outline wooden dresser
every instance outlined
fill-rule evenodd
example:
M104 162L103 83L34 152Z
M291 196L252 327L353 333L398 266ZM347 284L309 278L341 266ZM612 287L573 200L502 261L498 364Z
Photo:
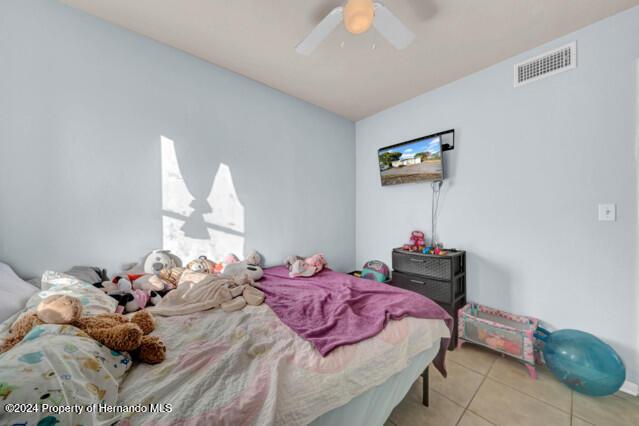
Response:
M419 293L435 301L453 317L454 323L453 335L448 350L453 350L457 344L457 310L466 304L466 251L448 250L446 255L433 255L407 251L400 249L394 249L392 253L392 285Z

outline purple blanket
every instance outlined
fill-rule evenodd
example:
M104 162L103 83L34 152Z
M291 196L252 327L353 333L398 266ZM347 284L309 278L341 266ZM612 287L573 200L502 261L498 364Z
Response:
M287 268L282 266L265 269L263 279L255 284L267 294L265 301L282 321L299 335L312 343L323 357L339 346L353 344L371 337L381 332L389 320L399 320L406 316L419 318L444 320L448 328L452 330L453 321L449 314L433 301L418 294L382 283L361 279L326 269L313 277L307 278L289 278ZM445 354L450 339L442 339L440 350L433 363L438 370L445 376Z

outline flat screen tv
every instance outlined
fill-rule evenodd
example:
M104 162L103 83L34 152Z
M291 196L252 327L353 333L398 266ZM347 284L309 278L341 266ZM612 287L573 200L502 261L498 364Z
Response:
M378 149L378 157L382 186L425 181L442 181L444 177L442 153L442 143L447 139L453 137L453 131L448 131L427 136Z

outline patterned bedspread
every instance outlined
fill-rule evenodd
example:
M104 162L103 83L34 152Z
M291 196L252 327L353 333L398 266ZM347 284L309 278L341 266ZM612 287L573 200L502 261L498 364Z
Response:
M156 317L156 334L163 338L167 346L167 359L159 365L131 365L129 354L111 351L72 326L45 325L34 328L16 347L0 356L0 424L43 425L67 424L106 425L117 423L121 425L303 425L387 380L392 375L407 367L414 356L450 336L444 321L409 317L391 322L376 336L358 343L339 347L323 358L308 341L301 338L280 320L266 304L229 313L216 309L176 317ZM26 307L33 307L44 297L56 293L69 294L80 298L88 315L113 310L113 302L97 289L63 274L45 273L42 284L45 290L32 296ZM5 406L9 404L22 404L19 411L25 411L32 404L47 404L52 410L43 414L43 405L38 405L39 412L8 413ZM18 314L0 325L0 338L5 336ZM107 409L96 412L65 410L88 406Z
M264 425L271 424L304 425L331 410L345 404L356 396L381 383L407 366L414 356L449 336L449 331L443 321L411 318L393 321L378 335L359 343L338 348L324 358L307 342L282 323L268 306L262 305L231 313L214 310L176 317L158 317L156 331L167 343L167 359L160 365L137 365L132 368L121 386L119 404L133 405L140 404L166 407L165 412L131 413L114 417L120 420L120 425Z
M9 351L0 355L0 425L98 425L107 420L111 416L101 414L99 406L114 406L118 398L118 384L131 365L131 360L128 354L110 350L94 340L77 328L66 325L41 325L36 327L17 345Z

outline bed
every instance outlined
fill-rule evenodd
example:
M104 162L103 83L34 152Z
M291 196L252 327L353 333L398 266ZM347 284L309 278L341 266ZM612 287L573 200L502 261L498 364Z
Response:
M419 375L439 352L441 339L449 337L449 329L442 320L407 317L391 322L377 335L352 345L340 346L323 358L314 346L283 323L267 304L229 313L216 309L173 317L157 317L156 334L163 338L167 346L167 359L159 365L137 365L130 367L125 354L104 353L103 348L85 348L76 341L84 338L52 326L40 334L24 341L7 353L0 355L0 388L9 386L10 393L2 402L35 402L29 388L48 374L55 374L49 385L39 386L40 391L60 391L58 405L87 404L95 403L118 407L118 412L48 413L61 423L140 425L199 425L218 424L241 425L285 424L289 425L382 424ZM70 354L65 361L59 356L69 344L68 339L74 339L74 345L80 347L85 359L93 353L101 363L97 371L79 371ZM42 420L44 413L5 414L2 420L6 423ZM101 302L92 300L94 287L74 281L74 285L82 291L88 305L97 307ZM18 359L37 350L42 352L45 362L25 364ZM74 388L59 378L76 375L81 386ZM18 370L20 374L34 379L23 386L15 383ZM68 285L57 285L47 291L70 291ZM0 338L5 331L10 319L0 327ZM116 364L126 368L113 369Z

